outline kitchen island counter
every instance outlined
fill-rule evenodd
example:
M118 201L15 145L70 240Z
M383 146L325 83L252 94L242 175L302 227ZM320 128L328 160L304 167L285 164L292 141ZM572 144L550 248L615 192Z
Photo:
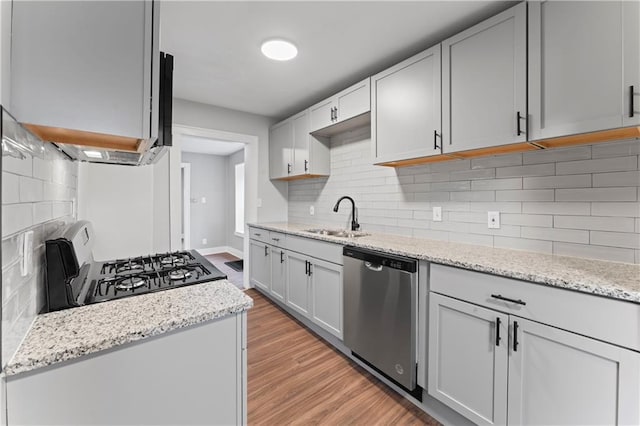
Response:
M253 300L226 280L215 281L146 294L39 315L17 351L4 370L6 377L78 358L126 344L245 311L253 306Z
M406 256L441 264L572 290L636 303L640 303L640 265L554 255L524 251L495 248L378 233L371 233L364 236L349 238L336 237L307 232L306 229L318 229L318 225L310 225L281 222L250 224L250 226L315 239Z

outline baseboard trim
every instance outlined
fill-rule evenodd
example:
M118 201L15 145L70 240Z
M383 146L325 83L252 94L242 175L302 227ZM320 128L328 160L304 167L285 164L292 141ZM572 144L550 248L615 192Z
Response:
M227 252L243 260L243 255L242 251L241 251L229 246L218 246L216 247L204 248L200 249L196 249L197 252L204 256L212 254L222 253Z

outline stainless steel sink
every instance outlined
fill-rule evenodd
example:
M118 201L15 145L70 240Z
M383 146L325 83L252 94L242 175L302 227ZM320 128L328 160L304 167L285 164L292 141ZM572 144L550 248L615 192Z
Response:
M322 235L338 237L345 238L355 238L370 235L363 232L356 231L342 230L320 229L308 229L303 231L307 232Z

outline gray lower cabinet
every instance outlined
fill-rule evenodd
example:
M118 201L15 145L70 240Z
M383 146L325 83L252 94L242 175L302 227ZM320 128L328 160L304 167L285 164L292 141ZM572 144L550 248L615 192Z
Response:
M542 139L640 124L640 4L636 1L530 1L528 23L529 48L528 81L530 126L530 140ZM631 114L631 97L636 110Z
M282 302L285 302L287 271L287 255L284 249L276 247L270 247L271 277L271 295Z
M523 2L464 31L442 42L442 76L443 152L448 153L511 144L526 141L527 89L526 3Z
M374 154L376 164L442 154L441 109L441 48L439 44L371 77L372 107L371 132Z
M246 313L240 313L197 325L67 362L2 379L6 388L6 421L8 425L131 425L135 424L160 425L235 425L246 424Z
M640 398L640 354L620 347L540 323L431 292L430 299L429 347L429 394L478 424L573 424L638 424L640 420L638 405Z
M288 252L287 260L288 264L287 270L286 291L286 304L303 315L309 316L310 296L310 283L308 271L308 257L304 255L294 252Z
M250 254L249 258L250 266L250 283L256 287L269 293L271 285L271 269L270 246L263 242L250 239L249 244Z
M341 339L343 338L343 287L342 266L316 259L310 261L311 301L311 312L314 321L325 329Z

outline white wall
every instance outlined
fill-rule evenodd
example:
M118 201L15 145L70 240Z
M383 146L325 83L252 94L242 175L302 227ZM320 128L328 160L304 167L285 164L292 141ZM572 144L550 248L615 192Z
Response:
M12 2L4 0L0 2L0 104L7 106L10 104L10 67L11 33L11 18Z
M94 226L96 238L94 253L95 260L105 260L150 254L153 250L154 211L153 166L144 166L136 167L120 165L88 163L80 163L78 178L78 218L91 221Z
M171 251L170 232L170 204L169 189L170 185L169 176L169 170L170 156L167 152L157 163L152 166L153 170L153 229L152 240L153 252L166 252Z
M221 156L186 152L182 152L182 163L190 163L190 183L190 204L190 234L191 248L198 249L223 246L227 245L228 210L226 204L232 188L227 176L227 157ZM205 243L201 242L204 237L208 241ZM202 204L202 197L206 199Z

